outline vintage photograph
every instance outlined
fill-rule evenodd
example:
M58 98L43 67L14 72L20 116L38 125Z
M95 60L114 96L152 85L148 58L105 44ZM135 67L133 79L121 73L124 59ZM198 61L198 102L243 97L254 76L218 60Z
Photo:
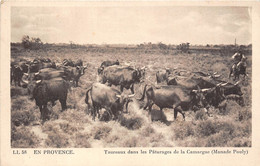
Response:
M10 13L11 22L10 27L11 36L10 49L10 67L11 131L11 148L89 148L154 147L252 147L252 8L245 6L107 6L61 7L12 6Z

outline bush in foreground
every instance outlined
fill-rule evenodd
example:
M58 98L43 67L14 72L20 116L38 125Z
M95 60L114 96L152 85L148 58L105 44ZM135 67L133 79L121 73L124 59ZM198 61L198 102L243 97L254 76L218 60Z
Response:
M39 143L39 139L35 134L30 132L30 131L27 127L23 126L22 126L18 128L13 125L15 124L12 124L11 134L11 147L14 148L34 148L38 147Z

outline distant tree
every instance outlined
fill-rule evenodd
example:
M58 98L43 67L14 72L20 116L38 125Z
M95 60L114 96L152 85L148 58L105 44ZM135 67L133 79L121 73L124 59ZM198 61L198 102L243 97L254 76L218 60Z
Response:
M22 38L22 44L25 49L31 48L30 47L30 37L28 35L24 35Z
M37 37L37 38L32 37L30 40L30 37L28 35L24 35L22 38L22 44L25 49L38 49L42 47L43 43L40 38Z
M71 49L72 48L76 48L76 44L72 41L69 41Z
M37 37L37 38L32 37L31 42L31 47L34 49L38 49L42 47L43 43L40 38Z
M179 51L186 53L189 51L189 47L190 43L186 42L188 43L182 43L177 46L177 50L181 50Z
M162 43L163 42L159 42L158 45L159 48L162 49L168 49L168 46L167 45Z

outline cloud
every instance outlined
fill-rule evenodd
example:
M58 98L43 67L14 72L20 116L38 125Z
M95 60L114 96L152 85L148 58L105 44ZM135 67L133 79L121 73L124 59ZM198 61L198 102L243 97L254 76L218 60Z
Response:
M33 37L40 37L45 42L66 42L73 41L77 43L125 43L160 42L178 44L182 42L189 42L193 44L228 44L233 43L235 38L243 44L251 43L251 18L247 8L243 7L150 7L145 7L63 7L18 7L12 8L11 25L12 36L11 40L15 42L20 41L22 36L26 34Z

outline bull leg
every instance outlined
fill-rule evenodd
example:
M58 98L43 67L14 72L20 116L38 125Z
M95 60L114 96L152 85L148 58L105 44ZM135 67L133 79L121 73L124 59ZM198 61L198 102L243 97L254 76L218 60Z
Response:
M14 85L17 86L17 81L18 80L14 79Z
M80 80L77 80L79 79L75 80L76 87L78 87L78 81Z
M95 119L97 107L93 104L93 108L91 113L92 115L92 120L95 121Z
M134 94L134 84L132 84L130 88L132 94Z
M52 102L52 106L55 106L55 101L53 100L54 101L50 101Z
M176 107L174 109L174 120L176 120L178 112L182 114L184 120L185 122L185 113L183 113L181 109Z
M42 121L44 116L43 113L43 109L41 104L39 107L41 115L41 116Z
M20 80L18 80L18 86L21 87Z
M123 92L124 86L120 85L120 91Z
M39 106L41 114L41 118L43 123L47 120L48 120L48 111L47 104L45 104L40 106Z
M113 114L111 110L109 108L107 111L109 115L110 119L114 118L113 117Z
M151 110L152 110L153 103L152 102L149 106L148 111L149 109L149 114L151 114Z
M148 105L150 109L150 105L152 104L152 101L148 99L144 107L143 108L144 110L147 109Z
M97 112L98 118L99 120L100 118L100 112L98 111L102 108L98 108L96 114Z
M59 99L60 102L62 107L62 112L67 109L66 100L67 99Z
M76 87L76 82L77 81L73 80L73 86Z
M229 78L231 78L232 72L232 68L230 71Z

